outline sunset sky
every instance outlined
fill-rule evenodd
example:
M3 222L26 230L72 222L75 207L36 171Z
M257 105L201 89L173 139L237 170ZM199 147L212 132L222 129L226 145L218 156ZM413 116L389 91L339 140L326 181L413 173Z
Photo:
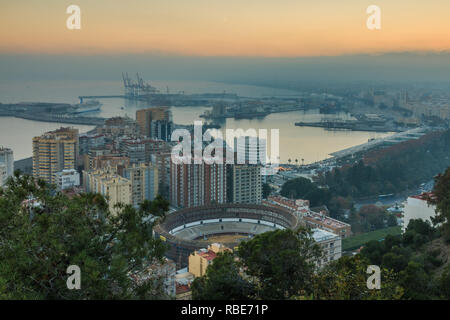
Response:
M85 55L100 54L157 53L196 56L252 56L273 57L330 56L348 54L412 51L441 51L450 50L450 1L446 0L316 0L312 1L296 0L95 0L18 0L12 1L0 0L0 54L64 54ZM381 31L369 31L366 26L367 15L366 8L374 3L381 8ZM81 30L68 30L66 26L67 14L66 9L71 3L81 7Z

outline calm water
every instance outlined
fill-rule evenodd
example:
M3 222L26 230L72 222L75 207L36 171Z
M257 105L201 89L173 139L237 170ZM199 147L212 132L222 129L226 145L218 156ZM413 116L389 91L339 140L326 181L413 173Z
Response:
M297 111L267 115L265 118L248 120L244 119L228 119L224 122L223 127L233 129L241 128L245 130L249 128L260 129L279 129L280 137L280 154L281 162L286 162L290 158L294 162L297 158L300 164L302 157L308 163L328 158L330 153L349 147L367 142L371 138L376 138L389 135L385 133L341 131L329 131L319 128L296 127L293 122L300 121L319 121L324 116L315 111L311 110L306 112ZM78 95L113 95L122 94L122 83L118 81L48 81L10 82L0 81L0 102L13 102L32 101L78 103ZM13 148L15 160L31 156L32 137L39 135L47 131L57 129L63 124L38 122L8 117L0 117L0 145ZM163 91L169 86L170 92L180 92L191 93L212 92L216 93L224 91L250 97L279 96L294 96L299 94L293 91L252 86L224 84L212 82L162 81L151 81L152 84ZM95 115L106 117L125 115L135 118L135 111L148 106L129 102L120 99L100 99L103 104L101 113ZM201 120L199 115L210 108L206 107L172 107L174 122L181 124L192 124L196 120ZM70 125L84 132L90 130L92 126ZM344 114L339 114L340 118L349 118Z

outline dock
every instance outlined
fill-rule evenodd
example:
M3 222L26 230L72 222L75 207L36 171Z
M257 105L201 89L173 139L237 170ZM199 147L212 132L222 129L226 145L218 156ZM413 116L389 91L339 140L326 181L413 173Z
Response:
M124 95L98 95L96 96L79 96L80 104L82 104L84 99L94 99L111 98L121 98L125 99L127 97Z
M377 124L375 125L368 122L361 121L355 120L348 121L332 121L310 122L295 122L295 126L316 127L323 128L327 130L342 130L359 131L382 132L397 132L401 131L396 128L396 127L384 125Z
M405 141L413 139L418 139L424 135L431 131L431 128L425 127L420 127L394 134L390 136L384 138L380 138L371 140L366 143L338 151L330 154L334 159L341 158L353 155L360 152L364 152L379 146L384 145L393 145Z

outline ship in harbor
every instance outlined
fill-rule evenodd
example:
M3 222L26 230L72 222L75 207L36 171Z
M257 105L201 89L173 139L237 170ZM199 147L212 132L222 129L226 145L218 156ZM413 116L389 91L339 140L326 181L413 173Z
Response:
M73 114L80 114L93 113L100 112L102 104L97 100L88 100L88 101L78 104L74 106L76 108Z

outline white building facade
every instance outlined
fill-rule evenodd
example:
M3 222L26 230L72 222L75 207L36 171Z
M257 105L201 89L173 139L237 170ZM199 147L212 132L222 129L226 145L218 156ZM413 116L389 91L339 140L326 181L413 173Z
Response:
M68 169L70 170L65 170L55 173L55 177L56 185L58 190L63 190L75 187L80 185L80 174L74 169Z
M11 149L7 148L0 147L0 186L3 186L6 182L7 178L13 175L14 171L14 161L13 152Z
M436 209L434 205L429 205L426 199L428 194L424 194L413 196L408 197L404 205L403 216L404 214L403 221L402 230L404 233L411 219L421 219L425 221L429 221L431 224L431 217L435 217L435 209Z
M327 264L332 261L337 260L342 256L342 242L341 237L333 233L320 229L316 228L312 229L313 233L313 237L316 242L320 245L323 254L319 261L316 262L319 268Z

